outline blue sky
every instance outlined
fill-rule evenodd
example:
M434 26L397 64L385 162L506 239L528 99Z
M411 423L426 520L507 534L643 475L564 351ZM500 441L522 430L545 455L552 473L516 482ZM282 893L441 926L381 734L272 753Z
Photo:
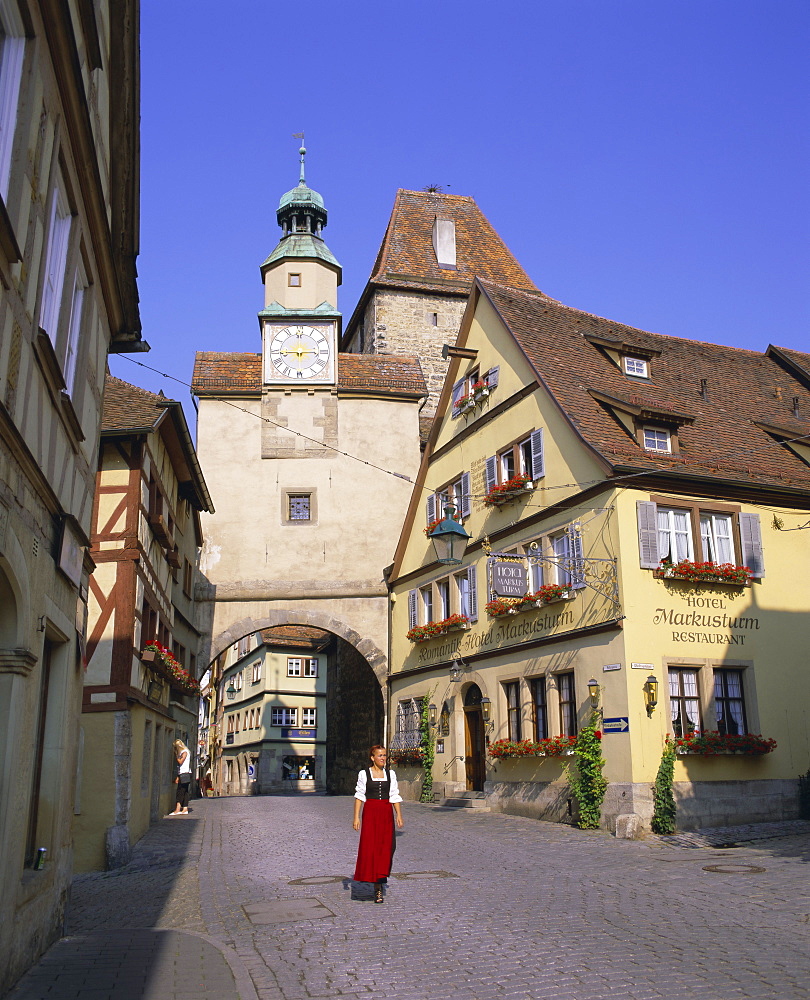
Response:
M133 358L189 382L196 350L260 351L257 311L263 306L259 266L279 240L275 212L280 195L298 183L296 132L306 131L308 183L324 196L329 215L325 239L344 269L339 305L348 320L369 274L398 189L440 184L450 193L471 195L540 289L570 305L655 332L764 351L768 343L809 351L810 99L807 52L810 48L810 5L804 0L411 0L393 5L354 0L283 5L267 0L141 0L142 118L140 289L144 335L154 350ZM113 375L187 402L188 389L119 358L110 360Z

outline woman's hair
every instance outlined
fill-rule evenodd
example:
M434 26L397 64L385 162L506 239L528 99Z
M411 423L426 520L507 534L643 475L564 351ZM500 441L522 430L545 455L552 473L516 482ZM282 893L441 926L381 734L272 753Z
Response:
M369 758L372 759L376 751L381 750L385 751L385 747L381 745L374 745L370 747L369 754Z
M184 751L189 752L188 748L181 740L177 739L173 742L173 747L175 751L175 756L179 755L180 751Z

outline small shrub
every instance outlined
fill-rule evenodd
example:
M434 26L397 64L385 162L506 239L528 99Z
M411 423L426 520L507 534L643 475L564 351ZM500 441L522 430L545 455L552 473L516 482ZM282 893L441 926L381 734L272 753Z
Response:
M652 831L657 834L671 834L675 832L676 806L673 791L674 769L676 753L674 744L667 740L664 745L662 755L653 790L654 809L651 824Z

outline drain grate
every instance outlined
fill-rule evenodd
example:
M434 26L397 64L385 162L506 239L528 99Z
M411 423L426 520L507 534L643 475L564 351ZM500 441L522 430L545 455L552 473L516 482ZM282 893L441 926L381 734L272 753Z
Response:
M764 873L766 869L759 866L743 864L722 864L716 865L703 866L703 870L707 872L729 874L747 874Z

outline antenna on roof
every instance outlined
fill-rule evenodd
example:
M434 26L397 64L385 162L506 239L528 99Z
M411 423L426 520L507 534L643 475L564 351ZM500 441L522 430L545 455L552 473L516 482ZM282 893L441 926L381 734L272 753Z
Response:
M422 190L427 193L443 193L444 189L446 185L436 184L427 184Z

